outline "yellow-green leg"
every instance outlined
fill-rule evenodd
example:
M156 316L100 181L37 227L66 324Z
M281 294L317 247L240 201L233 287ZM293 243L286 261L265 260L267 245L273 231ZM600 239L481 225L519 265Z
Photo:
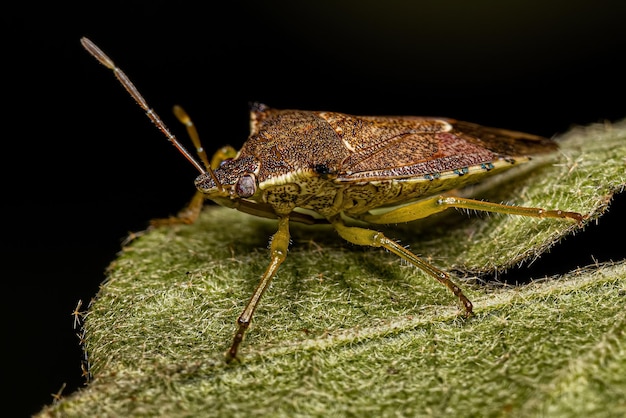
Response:
M168 218L161 218L153 219L149 222L151 227L156 227L181 224L193 224L198 217L203 207L205 199L204 195L199 191L196 192L188 204L175 215Z
M381 232L359 227L346 226L339 214L329 219L341 237L350 242L359 245L366 245L376 247L382 247L397 255L407 261L429 274L449 289L453 294L457 296L464 308L468 316L472 313L473 306L471 302L463 293L460 287L458 286L450 279L448 274L426 262L405 248L394 241L388 238Z
M250 324L253 314L257 307L262 296L270 284L277 270L285 259L287 254L290 237L289 230L289 217L281 217L278 221L278 231L271 237L270 251L271 261L255 290L247 305L237 320L238 327L233 339L232 345L226 354L227 360L229 362L236 359L238 348L243 340L244 335Z
M201 143L200 138L194 123L184 109L180 106L176 105L173 109L175 115L186 128L189 136L196 149L196 152L198 156L207 170L213 169L214 170L218 168L222 162L228 159L236 157L237 152L232 146L225 146L219 149L213 156L210 162L209 161L206 152Z
M559 210L547 210L540 208L536 208L498 204L486 201L482 201L451 196L437 196L418 201L381 214L368 214L360 215L359 218L370 223L379 224L387 224L407 222L423 218L442 211L449 208L461 208L482 211L542 218L568 218L581 222L584 218L581 214L574 212L570 212Z
M206 170L213 170L219 167L224 160L236 157L236 150L229 146L223 147L214 154L210 162L200 140L198 133L192 120L183 108L177 105L173 110L175 115L186 128L189 136L196 149L196 153L202 162ZM193 224L198 217L204 205L205 197L200 191L196 191L190 202L173 217L156 219L150 220L151 227L180 224Z
M189 203L182 209L178 212L176 216L171 216L167 218L158 218L150 220L149 228L143 231L131 233L122 243L124 247L134 240L143 235L153 228L183 224L193 224L198 217L204 204L205 197L201 192L197 191Z

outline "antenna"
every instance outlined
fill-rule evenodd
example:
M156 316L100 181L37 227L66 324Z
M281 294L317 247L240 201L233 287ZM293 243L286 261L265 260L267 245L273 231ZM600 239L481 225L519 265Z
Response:
M208 172L219 190L223 192L223 187L206 161L207 160L203 150L196 137L191 136L194 143L202 160L205 164L205 167L198 163L188 151L183 147L154 110L149 107L146 101L123 71L97 46L91 40L82 36L81 41L82 46L103 65L113 71L118 80L140 107L144 110L146 114L156 126L166 137L202 175Z

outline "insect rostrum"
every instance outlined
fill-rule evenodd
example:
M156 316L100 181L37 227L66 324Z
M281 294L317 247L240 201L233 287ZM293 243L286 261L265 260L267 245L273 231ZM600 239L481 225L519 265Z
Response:
M261 104L251 106L251 134L239 151L226 147L218 151L210 162L203 150L192 122L180 107L175 108L178 118L185 124L202 162L198 163L185 149L146 102L125 74L91 41L82 37L82 45L104 65L113 71L122 84L160 130L201 173L195 181L197 191L190 203L176 218L152 221L154 226L183 222L193 222L199 214L205 199L256 216L277 219L278 227L270 242L270 262L245 308L237 320L237 328L230 348L226 354L228 360L236 359L240 345L262 296L288 253L290 221L312 224L330 222L341 237L354 244L385 248L434 277L457 296L467 315L472 313L472 303L446 273L425 261L380 232L350 223L351 219L374 224L386 224L413 221L453 207L542 218L566 218L582 223L584 218L580 213L505 205L441 194L476 182L528 161L532 155L555 151L558 145L549 139L525 133L486 127L450 119L407 116L356 116L333 112L273 109Z

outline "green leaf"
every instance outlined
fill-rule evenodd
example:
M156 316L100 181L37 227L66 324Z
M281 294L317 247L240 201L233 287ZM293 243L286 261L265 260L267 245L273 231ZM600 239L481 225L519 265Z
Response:
M455 279L475 305L475 316L464 318L455 298L435 280L380 249L355 247L342 241L330 226L293 225L291 251L258 309L240 352L243 361L225 364L223 355L230 345L237 319L269 261L268 238L275 232L276 222L209 205L194 225L155 229L132 242L111 265L106 280L84 316L84 347L93 377L86 387L40 411L39 416L309 416L626 416L626 262L596 265L518 286L488 286ZM626 186L626 122L575 129L560 139L561 152L524 169L498 178L472 190L473 196L527 206L576 211L587 214L591 223L608 209L612 197ZM540 255L563 238L584 228L572 221L496 215L467 214L451 211L421 221L384 228L385 233L442 268L464 276L504 270Z

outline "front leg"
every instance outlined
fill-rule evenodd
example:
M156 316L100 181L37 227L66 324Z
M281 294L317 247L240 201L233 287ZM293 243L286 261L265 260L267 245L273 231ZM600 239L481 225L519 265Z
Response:
M167 218L162 218L152 219L150 222L150 228L170 225L185 224L191 224L195 222L199 215L204 204L205 197L200 191L196 191L190 202L174 216Z
M176 216L172 216L168 218L158 218L150 220L150 223L147 229L137 232L132 232L123 240L122 245L123 247L155 228L163 226L167 226L183 224L193 224L198 217L204 204L204 196L201 192L197 191L194 195L192 199L184 208L180 210Z
M253 315L263 294L269 286L277 270L285 259L287 254L290 237L289 228L289 217L280 217L278 221L278 231L271 237L270 252L271 261L244 310L239 317L237 321L238 328L233 338L232 345L226 354L227 362L236 359L238 349L250 324Z

